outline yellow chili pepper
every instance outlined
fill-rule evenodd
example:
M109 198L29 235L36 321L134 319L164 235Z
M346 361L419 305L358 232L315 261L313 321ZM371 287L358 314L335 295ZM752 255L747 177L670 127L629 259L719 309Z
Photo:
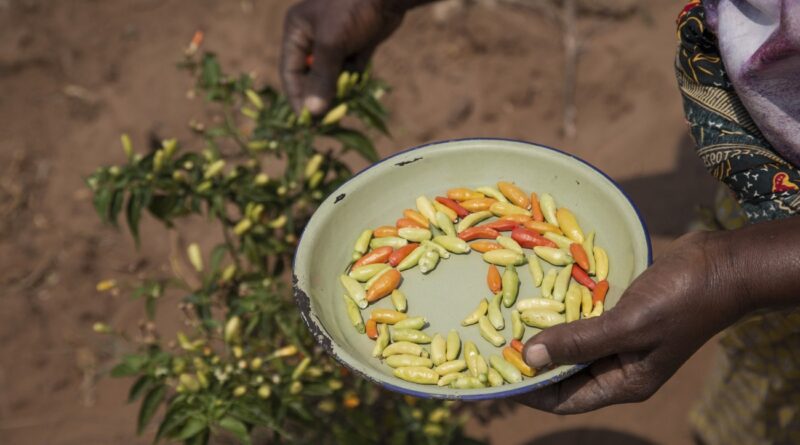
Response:
M581 244L584 240L584 235L573 213L565 208L559 208L556 213L557 220L559 226L566 236L576 243Z

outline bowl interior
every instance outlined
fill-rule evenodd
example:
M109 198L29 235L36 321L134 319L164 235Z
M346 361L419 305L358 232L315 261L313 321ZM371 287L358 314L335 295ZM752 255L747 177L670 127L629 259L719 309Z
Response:
M340 361L364 377L395 390L426 397L474 399L502 397L526 391L558 380L577 370L572 366L563 366L519 383L491 388L464 390L410 383L394 377L391 368L371 355L374 342L355 331L346 314L338 277L346 268L356 238L363 229L394 224L405 208L414 208L417 195L444 196L448 188L493 185L499 180L513 181L527 192L550 193L559 205L572 209L585 233L597 231L596 244L607 250L610 264L607 309L614 306L629 283L649 265L650 245L646 230L635 208L614 183L591 166L573 156L534 144L496 139L471 139L437 143L406 151L384 160L351 179L321 205L309 223L302 237L295 261L296 296L304 318L319 342ZM472 340L486 358L502 352L480 337L477 326L462 327L459 322L475 308L480 299L492 297L485 281L487 266L477 251L464 255L452 255L427 276L416 268L403 272L402 290L408 298L408 315L425 316L431 324L424 330L431 335L457 329L463 340ZM521 283L519 298L530 298L542 294L533 284L526 265L518 268ZM365 320L374 308L391 308L391 302L386 298L361 311ZM511 337L509 309L503 308L506 326L502 333L507 339ZM527 328L523 341L534 335L538 330ZM546 273L551 266L541 261Z

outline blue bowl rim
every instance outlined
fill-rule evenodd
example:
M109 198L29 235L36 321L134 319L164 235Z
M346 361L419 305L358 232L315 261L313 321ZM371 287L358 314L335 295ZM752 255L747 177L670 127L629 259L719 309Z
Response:
M361 377L377 385L402 394L427 399L451 399L465 401L477 401L491 399L497 399L518 396L561 381L588 367L592 363L584 363L576 364L564 371L557 374L550 378L531 385L499 392L472 394L466 391L462 394L450 395L433 394L396 386L390 383L378 380L352 367L334 351L331 343L320 343L327 353L340 363ZM512 142L547 149L567 156L581 162L607 179L624 196L635 212L643 230L647 248L647 266L652 265L652 243L647 225L639 209L630 197L618 183L603 171L589 162L571 153L539 143L510 138L492 137L468 137L442 140L429 142L396 152L356 173L329 195L326 201L337 195L339 191L354 179L363 173L378 165L383 164L394 158L414 151L433 146L456 142L495 141ZM309 299L304 291L298 287L295 271L296 254L292 259L293 290L294 298L301 312L301 317L312 333L319 332L330 341L331 337L327 332L320 332L321 326L317 326L306 311L311 309L304 307L301 303L301 298ZM298 247L302 242L305 230L298 241Z

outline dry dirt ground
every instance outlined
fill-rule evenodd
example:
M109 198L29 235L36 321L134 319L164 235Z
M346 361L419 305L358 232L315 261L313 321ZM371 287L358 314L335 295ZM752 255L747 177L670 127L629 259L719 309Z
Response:
M263 81L275 82L282 17L289 2L281 0L212 1L208 0L0 0L0 444L71 444L148 443L152 430L141 439L134 436L135 407L123 404L128 382L103 377L121 346L91 333L91 322L100 319L133 329L143 313L139 304L95 292L94 284L105 277L132 278L142 271L164 269L169 247L162 229L146 220L142 248L136 251L128 235L100 225L81 180L97 165L122 161L117 135L128 131L142 148L150 135L188 137L187 120L202 117L199 104L186 99L189 80L173 66L195 29L206 30L207 47L220 53L230 70L255 70ZM672 66L675 43L674 19L682 3L677 0L650 0L626 17L591 16L580 19L583 48L578 69L578 135L569 141L560 136L563 59L558 24L525 8L483 2L438 21L429 8L412 13L396 36L376 54L376 72L396 88L388 99L394 139L379 139L382 154L431 140L473 136L493 136L525 139L563 148L587 159L621 182L643 211L659 251L685 230L697 205L709 203L715 186L694 156L685 131ZM691 439L685 416L712 362L713 344L696 354L658 394L643 404L615 407L580 416L560 417L523 408L488 425L469 424L471 432L504 444L648 443L688 443ZM166 326L178 324L174 307L158 318ZM187 228L189 238L204 235L198 225Z

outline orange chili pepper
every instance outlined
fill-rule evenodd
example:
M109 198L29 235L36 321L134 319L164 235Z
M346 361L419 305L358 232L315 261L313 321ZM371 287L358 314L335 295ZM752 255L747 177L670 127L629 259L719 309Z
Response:
M570 244L570 251L576 263L585 271L589 271L589 260L587 254L583 248L581 244L575 243Z
M471 212L475 212L484 211L489 209L493 203L498 202L494 199L490 198L479 198L475 199L471 199L460 202L461 206Z
M486 241L476 241L470 244L470 248L478 252L483 253L493 250L496 250L504 248L499 244L494 242Z
M555 233L559 235L563 235L562 230L558 227L552 224L545 222L541 222L532 220L523 224L525 228L538 232L542 234L549 232Z
M530 200L522 190L516 184L502 181L497 183L497 186L500 192L514 204L526 210L530 204Z
M449 208L453 210L458 216L462 218L468 215L470 212L453 199L442 197L435 197L436 201Z
M407 245L397 249L392 252L388 259L388 263L393 267L395 267L406 257L418 247L419 247L419 243L409 243Z
M312 54L308 54L305 59L306 66L309 68L313 66L314 61L314 57Z
M386 263L392 253L393 249L389 246L384 246L375 249L367 253L358 260L352 265L351 269L354 269L364 265L379 263Z
M366 298L369 303L374 302L389 295L392 291L398 287L402 279L400 272L395 269L391 269L375 281L366 293Z
M606 295L609 289L609 284L607 280L600 280L596 285L593 291L593 303L601 302L605 302Z
M500 232L506 231L510 231L519 225L517 222L503 218L489 223L478 226L476 227L487 227L491 228Z
M516 339L512 339L510 343L510 347L516 351L520 353L522 353L524 345L520 340Z
M360 400L357 394L349 394L345 396L343 401L346 408L351 409L357 408L360 404Z
M572 267L572 276L578 283L583 285L587 287L592 290L595 290L596 284L589 276L585 270L579 267Z
M476 239L482 238L489 239L496 239L500 235L498 231L488 227L471 227L458 234L458 237L465 241L470 241Z
M514 240L524 248L532 248L538 246L543 246L557 248L557 245L552 241L543 237L534 231L520 226L517 226L512 230L511 237Z
M518 225L522 225L530 221L532 219L528 216L523 214L510 214L512 215L507 215L501 218L503 220L508 220L516 222Z
M418 212L412 209L406 209L402 212L405 217L414 221L423 228L429 228L429 221L425 216Z
M502 279L499 271L496 266L492 264L489 266L487 276L487 283L489 288L492 293L499 293L502 289Z
M545 220L542 212L537 194L534 192L530 195L531 209L532 216L534 221L542 222Z
M536 371L528 365L522 358L521 353L512 348L507 346L503 350L503 358L510 363L515 367L524 375L529 377L533 377L535 375Z
M373 237L377 238L386 237L396 237L398 233L396 227L392 226L381 226L373 230Z
M465 201L467 200L484 198L485 195L479 192L464 188L455 188L447 191L447 198L458 201Z
M371 319L368 319L365 326L366 330L366 334L369 338L374 340L378 337L377 322L374 318L369 318Z
M427 228L427 226L423 226L416 221L409 218L401 218L396 221L396 225L397 229L406 228L406 227L423 228Z

